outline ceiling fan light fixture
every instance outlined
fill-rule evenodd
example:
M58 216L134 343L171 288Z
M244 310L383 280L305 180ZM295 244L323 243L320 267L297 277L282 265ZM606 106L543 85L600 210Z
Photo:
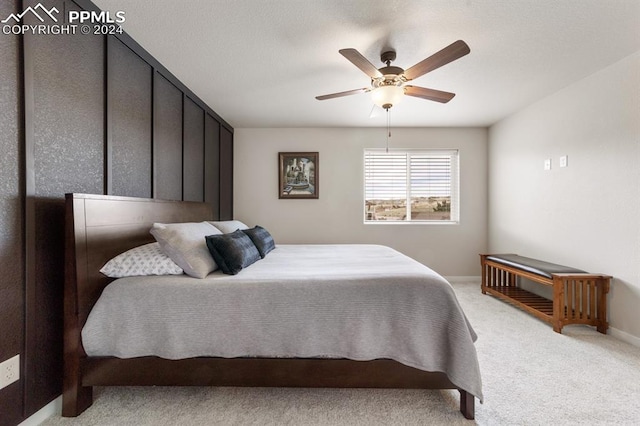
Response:
M380 107L386 109L398 104L402 100L404 96L404 91L403 87L395 85L384 85L379 87L372 91L372 99L375 104Z

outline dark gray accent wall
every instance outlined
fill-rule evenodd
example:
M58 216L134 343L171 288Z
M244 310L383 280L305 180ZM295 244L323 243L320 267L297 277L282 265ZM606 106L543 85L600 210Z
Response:
M0 35L0 209L0 362L19 354L21 358L21 379L0 391L0 426L15 426L61 394L63 352L62 321L64 270L64 193L75 192L180 199L208 200L218 212L223 204L231 202L232 187L221 191L220 185L232 185L228 171L232 170L233 128L127 35L109 36L78 33L74 35ZM98 11L89 0L47 0L46 7L56 7L62 14L76 8ZM37 0L1 0L0 19L37 5ZM26 14L24 24L40 24L32 14ZM224 153L220 142L223 131L226 139ZM183 174L183 159L190 169ZM223 182L220 178L223 167L227 171ZM228 215L232 206L223 208Z
M108 69L107 91L108 97L107 122L108 130L107 175L108 179L107 194L151 198L152 194L152 152L151 148L152 134L152 68L129 48L115 37L108 37L107 56Z
M182 194L182 114L183 93L163 76L156 72L154 80L154 144L153 149L154 161L154 198L173 200L182 200Z
M24 198L22 181L22 113L20 100L21 80L20 37L0 36L0 210L0 323L2 327L0 342L0 362L23 352L24 342L24 273L23 206ZM17 424L22 419L23 407L23 381L18 381L0 391L0 424ZM0 16L4 17L18 11L18 0L3 0L0 4Z
M232 186L233 178L233 136L232 132L225 128L221 128L220 135L220 210L220 220L229 220L233 218L233 190Z
M220 123L208 114L205 115L205 145L204 150L205 156L204 179L204 201L212 204L213 211L216 216L215 220L219 219L220 193Z
M204 201L204 137L204 111L189 98L185 96L184 103L183 165L183 199L186 201L193 201L200 202Z

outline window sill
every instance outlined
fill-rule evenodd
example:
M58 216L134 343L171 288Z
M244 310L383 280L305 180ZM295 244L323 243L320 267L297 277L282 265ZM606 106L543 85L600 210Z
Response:
M381 225L398 225L402 226L413 225L443 225L445 226L458 225L461 223L458 221L363 221L364 225L372 225L376 226Z

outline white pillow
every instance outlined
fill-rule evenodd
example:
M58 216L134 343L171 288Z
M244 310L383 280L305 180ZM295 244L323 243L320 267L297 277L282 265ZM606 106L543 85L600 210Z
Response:
M218 268L207 247L205 237L209 235L216 235L221 233L217 228L207 222L191 223L176 223L170 224L154 223L150 231L160 245L164 253L183 269L186 274L198 278L204 278L211 272Z
M107 262L102 268L100 272L109 277L116 278L132 276L163 275L178 275L183 274L183 269L181 268L166 255L161 250L159 243L155 242L136 247L118 255Z
M242 230L250 228L245 224L238 220L230 220L226 221L210 221L208 222L225 234L234 232L239 229Z

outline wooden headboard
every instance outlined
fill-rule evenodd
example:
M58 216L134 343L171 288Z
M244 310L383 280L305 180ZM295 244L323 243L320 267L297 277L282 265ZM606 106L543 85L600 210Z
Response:
M106 285L113 280L101 274L99 270L109 259L131 248L154 241L149 231L153 223L197 222L213 219L212 205L206 203L173 201L127 197L84 194L66 194L65 233L65 336L71 330L79 332L85 322L90 311Z

